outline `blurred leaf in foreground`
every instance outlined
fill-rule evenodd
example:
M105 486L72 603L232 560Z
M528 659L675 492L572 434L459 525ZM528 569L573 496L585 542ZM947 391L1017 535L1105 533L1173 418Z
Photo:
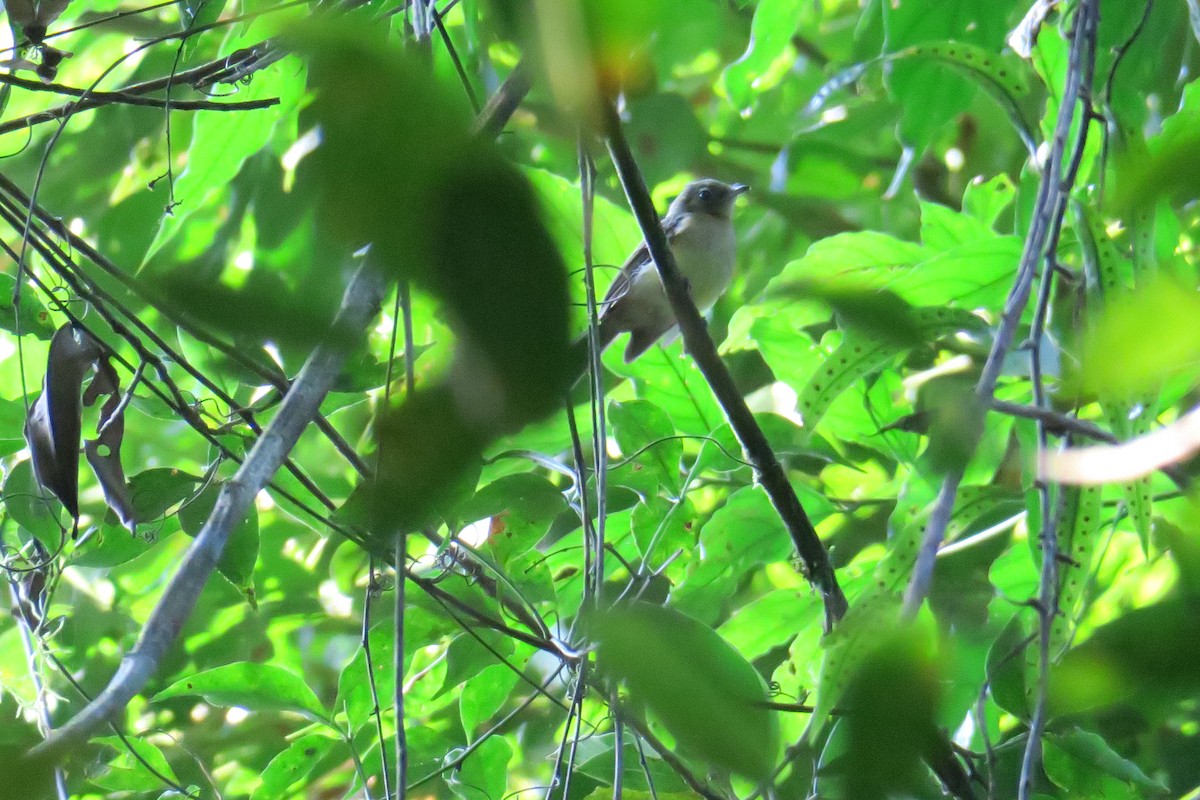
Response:
M711 628L672 609L640 602L614 607L593 617L591 631L599 646L598 663L602 670L626 683L633 699L651 709L681 745L713 765L761 781L771 776L779 752L780 732L775 713L766 708L766 686L755 668Z
M1129 293L1112 298L1094 318L1082 341L1081 354L1081 389L1086 393L1114 397L1130 397L1156 390L1165 379L1195 366L1200 360L1200 328L1194 324L1200 316L1200 297L1194 289L1167 279L1162 279Z

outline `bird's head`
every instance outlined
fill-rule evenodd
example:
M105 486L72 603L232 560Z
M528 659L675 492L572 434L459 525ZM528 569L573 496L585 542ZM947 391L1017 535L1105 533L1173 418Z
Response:
M721 218L730 218L736 198L747 191L749 187L741 183L729 184L713 179L702 179L688 184L671 205L671 212L680 213L702 213Z

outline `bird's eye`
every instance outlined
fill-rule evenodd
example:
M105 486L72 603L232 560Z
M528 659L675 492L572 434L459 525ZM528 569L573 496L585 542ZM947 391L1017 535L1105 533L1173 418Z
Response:
M709 188L704 188L699 190L698 194L698 198L703 202L707 202L711 201L712 197L712 192Z

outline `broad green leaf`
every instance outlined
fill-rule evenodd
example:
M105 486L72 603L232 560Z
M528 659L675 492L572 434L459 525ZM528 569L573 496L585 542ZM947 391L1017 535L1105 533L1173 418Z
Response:
M963 197L963 212L971 215L990 228L994 228L1000 216L1014 201L1016 188L1012 180L1007 174L1002 173L986 180L976 179L966 187Z
M820 629L823 611L820 600L808 589L797 590L779 589L762 596L735 612L718 630L722 637L747 659L754 660L787 643L796 635L804 636Z
M929 202L921 202L921 241L924 246L934 252L940 252L975 242L993 240L996 235L991 228L991 220L982 220L967 212L960 212L940 204ZM1001 202L996 198L987 198L994 202Z
M259 551L258 511L252 506L244 519L237 523L231 531L217 568L233 585L246 592L252 603L254 594L253 574ZM193 537L199 534L211 514L221 489L220 485L211 482L204 490L180 510L179 519L184 532Z
M648 184L653 185L689 168L706 150L708 137L697 121L689 100L678 93L660 93L630 100L625 109L628 119L627 131L640 167Z
M187 165L173 182L174 205L170 213L164 215L143 262L148 265L164 246L185 229L188 218L228 189L228 185L239 172L244 162L268 143L281 116L275 108L242 113L214 113L199 116L193 126L191 144L187 151ZM262 99L279 96L284 90L284 75L283 71L270 70L260 73L237 97L241 100ZM208 6L217 6L220 0L208 0ZM293 60L293 69L300 65Z
M1013 614L989 648L986 660L986 675L994 702L1001 709L1019 719L1027 719L1030 712L1026 680L1030 673L1027 667L1027 651L1031 648L1036 649L1036 642L1022 622L1022 616L1019 612ZM1017 546L1009 551L1025 549ZM1029 591L1036 591L1035 583Z
M1097 769L1105 775L1142 789L1157 792L1168 792L1168 787L1159 780L1152 780L1132 761L1120 755L1099 735L1077 728L1073 728L1048 738L1047 745L1058 751L1052 756L1048 751L1046 768L1051 778L1057 783L1068 776L1080 777ZM1082 786L1059 783L1064 789L1082 791ZM1075 763L1065 763L1064 755Z
M334 710L339 713L344 711L353 725L363 725L373 710L376 698L371 697L370 683L364 650L359 648L343 669L338 679ZM404 668L406 673L416 651L435 643L448 632L456 629L455 624L443 616L435 616L418 604L412 603L406 608L404 630L405 652ZM395 644L394 624L391 620L385 619L372 626L369 637L377 698L382 702L394 695L395 684L393 667Z
M872 232L834 235L815 244L802 259L789 263L768 287L771 293L786 292L789 285L811 281L846 281L861 289L887 288L912 305L943 306L950 302L970 309L1002 299L1019 261L1022 244L1015 236L998 236L970 241L937 251Z
M0 329L16 334L19 326L21 334L31 334L40 339L49 340L54 334L58 326L54 324L49 311L44 307L34 287L29 285L23 285L20 299L19 316L15 311L12 302L16 279L11 275L5 273L0 275Z
M513 640L496 631L485 629L479 629L457 635L448 647L446 659L447 663L446 675L438 694L442 694L469 679L479 674L485 669L500 662L500 656L507 658L514 652Z
M26 413L23 403L14 400L0 399L0 457L11 455L25 448L26 443L22 432Z
M1005 110L1014 126L1032 151L1036 147L1036 132L1044 110L1046 91L1037 74L1022 60L1010 53L995 53L969 43L958 41L920 43L893 54L893 60L928 60L949 65L968 76L991 95ZM939 73L922 70L918 73L927 81ZM941 114L947 104L942 96L938 105ZM922 90L927 93L932 87L925 85ZM947 80L947 91L952 91ZM948 104L953 108L954 100Z
M202 483L202 478L174 468L153 468L134 475L129 479L129 493L133 503L136 519L141 523L147 523L159 520L177 505L193 496Z
M503 477L479 489L475 496L465 502L455 513L463 523L471 523L490 518L490 529L486 548L500 566L507 566L511 560L524 554L545 536L554 518L567 509L566 501L561 491L542 476L530 473L521 473Z
M845 334L839 345L826 356L799 392L796 406L809 432L815 430L832 404L841 394L867 376L876 372L905 348L895 342L877 338L852 330ZM912 308L909 317L912 329L920 332L920 338L926 342L960 330L977 331L982 327L982 321L970 312L948 307Z
M793 552L793 545L777 513L763 490L758 487L744 487L731 496L722 507L715 512L700 531L700 552L704 558L695 557L686 582L675 591L675 600L681 609L704 620L714 620L719 614L721 606L728 601L732 586L750 569L761 564L787 560Z
M48 493L41 490L35 477L31 461L26 459L13 466L5 478L3 496L7 516L33 535L52 552L57 551L60 541L68 534L59 521L58 505Z
M622 796L631 800L630 791L637 793L648 793L652 786L656 795L687 792L687 786L681 779L661 758L653 757L644 745L642 750L647 756L643 766L642 755L636 746L628 743L624 746L623 755ZM579 765L579 772L591 778L603 786L611 786L614 780L616 755L615 748L610 744L606 749Z
M485 740L474 752L469 755L461 767L447 774L447 782L454 794L462 800L478 800L482 797L493 798L503 797L508 783L508 766L513 754L512 747L505 738L493 736Z
M806 6L799 0L763 0L756 5L747 50L739 59L727 67L723 74L723 83L730 100L739 111L745 112L750 109L758 92L764 87L759 82L771 69L775 61L785 54L790 39L800 22Z
M204 671L175 682L155 695L152 700L159 701L175 697L197 695L216 706L238 706L254 711L290 711L306 716L314 721L328 724L325 710L312 690L300 677L280 667L250 662L239 662Z
M297 738L271 760L261 774L260 783L251 796L251 800L279 800L291 796L289 792L293 786L308 778L321 759L338 744L339 740L320 733L312 733Z
M93 530L85 545L71 554L70 561L73 565L81 567L107 568L126 563L142 555L167 538L156 531L140 528L137 535L131 535L128 529L118 524L105 523Z
M656 496L647 498L634 507L631 517L631 531L640 553L651 570L678 551L682 557L677 559L678 568L669 570L667 575L676 577L690 558L697 541L696 512L691 502L685 498L679 503Z
M755 669L711 628L670 608L634 602L596 613L590 624L591 635L597 643L599 667L628 686L633 698L651 710L679 742L714 766L762 781L773 772L780 744L778 723L773 712L760 705L767 700L765 684Z
M501 708L517 684L520 676L504 664L496 664L486 668L466 681L463 685L459 697L460 714L464 731L470 737Z
M847 798L884 798L896 793L916 792L926 777L924 762L935 752L937 711L941 697L939 664L927 631L905 624L898 629L880 631L873 641L866 643L867 651L862 659L852 670L842 702L846 740L845 751L829 769L844 781ZM898 684L907 687L905 692L896 692Z
M1200 679L1193 667L1200 656L1200 618L1194 598L1169 598L1160 603L1130 611L1096 630L1088 640L1070 650L1056 669L1051 671L1049 688L1050 708L1055 715L1130 704L1146 713L1163 706L1169 707L1179 700L1193 698L1200 689Z
M1200 299L1192 289L1164 277L1128 293L1112 298L1093 318L1083 338L1081 349L1081 389L1086 392L1117 398L1138 397L1155 390L1174 375L1192 375L1200 358L1200 332L1189 323L1200 311Z
M613 402L609 404L608 419L625 459L632 459L652 472L656 482L673 495L678 493L681 482L680 460L683 452L683 443L675 435L675 430L670 420L663 411L647 401L634 400L625 402Z
M144 739L128 735L124 740L116 736L103 736L92 740L114 749L118 755L109 765L107 773L91 778L91 782L110 792L149 792L164 786L160 774L173 781L179 780L160 749ZM159 774L154 774L151 769Z

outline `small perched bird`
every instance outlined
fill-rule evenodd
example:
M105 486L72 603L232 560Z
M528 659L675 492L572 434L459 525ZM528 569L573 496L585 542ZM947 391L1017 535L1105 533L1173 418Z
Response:
M732 215L735 200L749 188L742 184L727 184L711 178L690 182L670 206L662 224L682 275L687 279L693 301L702 313L708 310L728 287L735 264L735 238ZM599 311L599 343L602 351L623 331L631 334L623 358L630 363L676 326L676 318L644 241L627 260L606 294Z

